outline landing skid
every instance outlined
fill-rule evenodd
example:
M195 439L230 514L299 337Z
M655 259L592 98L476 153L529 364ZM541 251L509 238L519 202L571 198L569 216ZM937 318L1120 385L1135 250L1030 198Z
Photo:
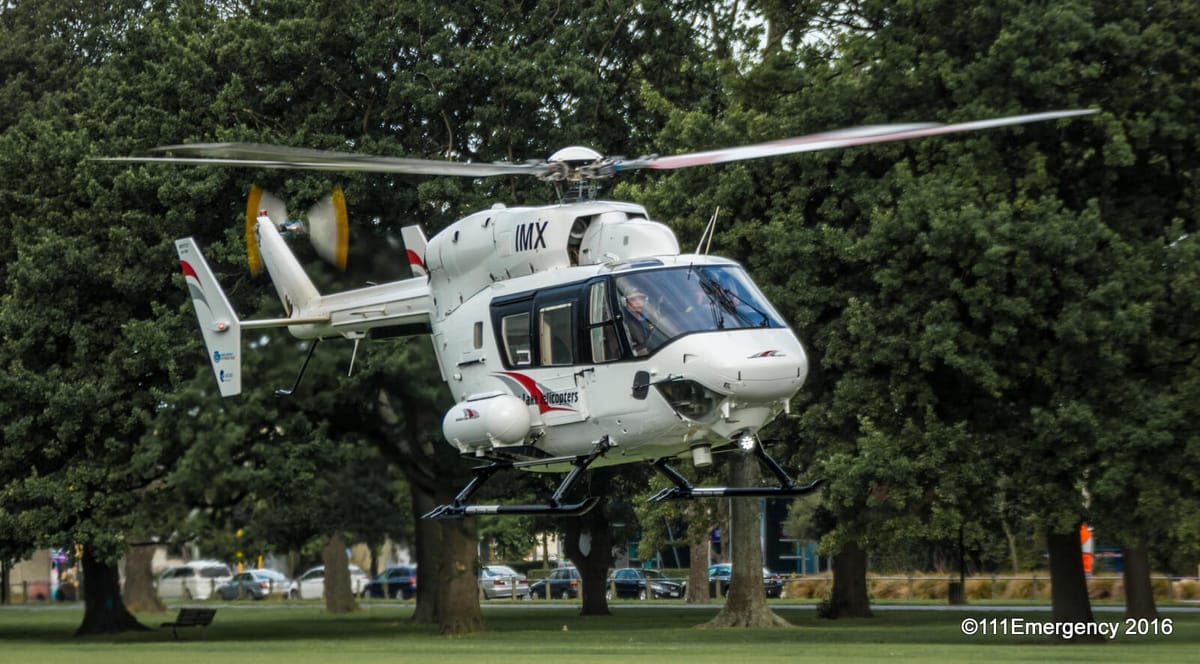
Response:
M563 496L587 467L613 447L608 438L604 437L596 445L592 452L585 455L540 459L529 461L496 461L488 465L476 467L472 470L474 477L457 495L452 503L440 506L423 515L422 519L443 519L482 515L526 515L574 517L586 514L600 501L599 497L590 497L578 503L561 503ZM492 475L502 470L560 463L570 462L573 466L546 505L467 505L470 499Z
M671 500L687 500L705 497L795 497L809 494L819 489L825 483L822 478L805 485L796 485L786 471L763 449L761 444L756 441L751 453L757 460L768 468L778 481L778 485L771 487L695 487L668 463L668 458L657 459L653 464L654 468L671 480L676 486L664 489L647 501L655 503Z

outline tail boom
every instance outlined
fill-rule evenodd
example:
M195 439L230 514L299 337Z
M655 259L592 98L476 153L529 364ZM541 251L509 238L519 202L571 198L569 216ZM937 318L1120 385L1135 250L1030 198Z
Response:
M177 251L221 395L230 396L241 393L241 331L246 330L285 327L297 338L314 339L341 337L358 339L373 331L389 336L428 333L433 305L427 279L418 277L326 295L320 294L269 219L263 216L258 223L258 237L261 257L288 315L283 318L248 320L239 319L194 240L187 237L176 241Z

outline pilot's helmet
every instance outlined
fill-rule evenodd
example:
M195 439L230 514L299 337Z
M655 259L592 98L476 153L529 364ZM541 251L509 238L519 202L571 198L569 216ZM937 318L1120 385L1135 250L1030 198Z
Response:
M644 291L639 287L634 286L625 292L624 296L627 301L640 298L642 299L646 299L646 295Z

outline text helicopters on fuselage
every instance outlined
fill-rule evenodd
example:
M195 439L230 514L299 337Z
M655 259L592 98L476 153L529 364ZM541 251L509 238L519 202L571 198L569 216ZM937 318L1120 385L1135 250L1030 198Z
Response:
M246 212L251 268L265 265L286 312L285 318L240 320L192 238L177 240L177 249L222 396L241 392L241 330L284 326L297 337L316 341L328 338L362 339L375 333L431 335L441 373L456 402L443 419L443 435L464 455L485 461L456 499L425 517L453 517L482 514L582 514L598 500L563 503L567 490L586 467L648 460L674 483L654 500L717 496L795 496L816 490L820 481L798 486L758 443L757 432L784 411L805 380L808 363L803 345L739 264L721 257L682 253L673 232L636 204L591 199L592 180L638 169L672 169L939 135L1076 116L1092 110L1050 112L965 123L868 126L722 150L633 160L606 158L587 148L569 147L538 163L467 163L369 156L261 145L211 144L163 147L177 156L115 159L129 161L468 176L529 175L575 187L578 199L540 207L495 206L458 220L428 241L415 225L402 230L413 278L331 294L319 293L280 234L291 222L255 191ZM715 451L741 447L769 468L778 484L767 487L695 487L669 464L684 456L698 466L710 465ZM498 470L570 470L546 505L470 505L471 496ZM312 231L319 254L335 262L345 260L345 203L331 206L333 220Z

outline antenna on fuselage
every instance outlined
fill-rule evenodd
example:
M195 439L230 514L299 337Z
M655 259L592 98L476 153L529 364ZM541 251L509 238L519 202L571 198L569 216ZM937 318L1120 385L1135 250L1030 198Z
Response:
M719 214L720 206L717 206L709 220L697 246L695 253L707 255L711 247L712 238L715 233L715 227Z

